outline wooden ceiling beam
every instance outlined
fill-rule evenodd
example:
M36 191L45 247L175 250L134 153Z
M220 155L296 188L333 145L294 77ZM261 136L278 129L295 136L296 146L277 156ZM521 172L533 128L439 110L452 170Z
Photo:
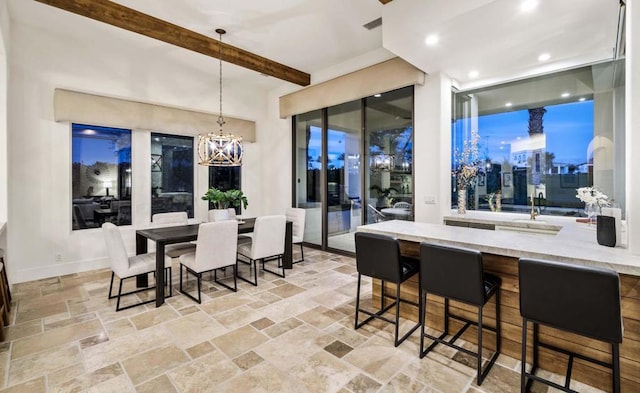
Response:
M227 44L187 29L108 0L34 0L39 2L121 28L218 59L246 68L302 86L308 86L310 82L310 74L298 70L247 51Z

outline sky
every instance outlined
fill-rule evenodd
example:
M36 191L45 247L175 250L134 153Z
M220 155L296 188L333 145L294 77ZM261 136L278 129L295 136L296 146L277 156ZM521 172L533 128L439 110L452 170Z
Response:
M583 102L578 102L548 106L543 118L543 126L547 144L546 151L555 154L554 163L581 164L587 162L587 148L594 136L593 109L593 100L588 100ZM480 137L480 152L481 160L487 153L493 162L500 162L510 158L510 142L522 138L528 138L528 109L481 116L478 119L478 130Z
M114 140L124 131L130 134L131 130L123 130L121 129L73 124L72 129L72 163L81 162L86 165L92 165L97 162L111 163L116 164L122 161L125 156L120 155L120 157L116 154L116 150Z

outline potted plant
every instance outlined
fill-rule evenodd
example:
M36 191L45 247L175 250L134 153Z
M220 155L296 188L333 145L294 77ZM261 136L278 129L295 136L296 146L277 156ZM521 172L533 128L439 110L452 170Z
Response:
M202 199L211 202L214 207L215 212L213 213L216 221L225 220L229 218L229 208L235 208L241 205L246 209L248 202L246 197L241 190L233 189L227 191L223 191L216 188L210 188L202 197Z
M375 191L377 195L378 198L384 198L385 204L385 205L389 207L391 206L393 202L393 198L391 197L393 194L398 192L398 190L392 187L386 188L384 188L384 189L377 185L372 185L370 188L371 191Z

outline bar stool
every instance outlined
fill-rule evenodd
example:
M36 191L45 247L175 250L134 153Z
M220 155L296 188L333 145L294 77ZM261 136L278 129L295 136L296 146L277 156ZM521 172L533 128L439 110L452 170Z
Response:
M527 392L534 380L566 392L576 392L570 389L571 375L574 357L612 369L613 392L620 393L620 378L619 345L622 341L622 324L619 275L613 270L523 258L519 260L520 312L523 318L522 341L521 392ZM612 349L612 362L608 363L566 350L540 341L538 335L538 324L588 337L609 343ZM566 377L564 387L535 375L538 365L538 347L543 347L569 356ZM527 322L533 323L533 358L531 371L526 373L527 337Z
M436 245L423 242L420 246L420 281L422 289L420 300L421 308L420 315L421 331L419 355L421 359L438 344L443 344L475 357L477 361L477 385L481 385L499 355L501 346L500 313L500 298L499 294L501 281L499 277L483 272L482 254L477 251L457 247ZM444 332L437 337L425 333L427 303L426 298L427 292L444 298ZM478 318L477 322L458 316L449 313L449 299L478 307ZM483 329L496 332L496 351L482 371L482 355ZM454 343L471 325L478 326L478 337L477 352L471 351ZM483 326L483 307L495 294L496 310L496 328ZM449 333L449 317L466 323L448 342L445 338ZM425 351L424 346L424 337L430 338L433 342Z
M400 298L400 285L419 271L419 261L408 257L401 256L398 241L390 236L359 232L355 232L356 261L358 276L355 318L355 330L374 319L380 319L395 325L394 346L398 346L420 326L419 322L399 339L399 325L400 301L418 307L420 304ZM380 309L376 312L361 310L359 305L360 299L361 275L381 280L381 298ZM393 302L385 307L385 297L393 297L385 294L384 285L386 281L396 284L396 294ZM395 321L388 319L382 315L395 306ZM359 324L358 318L360 312L370 316Z

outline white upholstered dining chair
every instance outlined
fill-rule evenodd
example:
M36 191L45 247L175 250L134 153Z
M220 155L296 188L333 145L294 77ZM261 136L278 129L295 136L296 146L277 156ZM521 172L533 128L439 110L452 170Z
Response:
M302 244L304 236L305 225L306 215L306 210L301 208L296 208L290 207L286 209L285 214L287 220L292 222L292 244L300 244L301 257L302 258L292 263L296 263L304 261L303 245Z
M238 278L257 286L257 260L261 261L263 270L284 278L285 274L282 262L285 246L286 215L274 215L272 216L262 216L255 219L254 229L249 241L245 241L238 244L238 261L249 264L250 272L252 268L254 272L254 282L242 276L237 272ZM275 257L278 263L277 268L282 269L282 273L270 270L265 268L265 258ZM247 261L240 259L241 256L249 260Z
M180 263L180 292L201 304L201 287L202 273L212 271L214 272L214 281L219 284L233 291L237 291L236 272L238 223L234 220L227 220L225 221L213 222L200 224L198 232L198 239L195 252L181 255L179 259ZM186 277L190 273L197 277L197 285L198 297L196 298L183 289L183 266L186 270ZM219 269L233 267L233 287L223 283L217 280L217 273Z
M186 212L168 212L166 213L157 213L152 216L152 223L153 227L165 227L181 225L188 225L188 216ZM187 242L185 243L170 244L165 246L165 254L171 258L176 258L187 253L195 252L195 243Z
M127 251L118 227L111 223L103 223L102 228L112 271L108 299L117 298L116 311L127 309L136 306L156 301L154 299L148 300L143 302L120 307L121 296L128 295L155 288L156 287L148 287L134 290L126 293L122 293L122 288L124 280L135 276L155 272L156 268L156 252L142 254L133 256L128 256ZM165 256L165 283L168 283L170 296L172 296L171 263L171 258ZM114 276L118 276L120 280L119 287L117 295L112 295Z

